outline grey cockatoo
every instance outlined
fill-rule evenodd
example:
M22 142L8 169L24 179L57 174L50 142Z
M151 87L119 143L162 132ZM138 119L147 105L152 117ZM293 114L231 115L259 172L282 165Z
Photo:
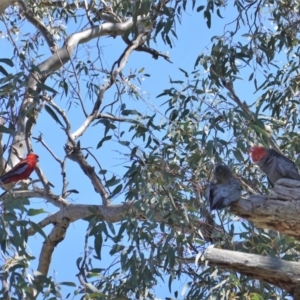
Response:
M209 201L211 210L218 209L222 209L231 205L231 203L236 201L241 198L242 191L242 187L239 181L229 167L225 165L217 165L214 170L214 175L213 179L210 183L206 190L206 199Z
M267 176L269 183L273 186L278 179L285 178L289 179L300 180L300 175L296 166L295 163L286 157L274 150L263 147L257 146L252 146L249 150L253 163L259 166L260 168Z

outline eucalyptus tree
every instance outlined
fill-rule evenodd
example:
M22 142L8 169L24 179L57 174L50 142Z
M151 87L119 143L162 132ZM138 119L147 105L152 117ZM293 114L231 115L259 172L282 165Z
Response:
M182 0L42 1L19 1L0 2L2 43L8 51L1 51L0 66L1 119L0 132L1 173L6 172L30 151L39 152L41 164L36 168L37 180L28 180L16 185L3 186L0 242L2 252L1 295L6 299L58 299L62 298L101 299L154 299L159 296L158 287L163 282L174 299L280 299L299 298L299 211L299 181L279 180L272 189L263 175L250 161L247 151L253 144L260 144L282 152L299 165L299 107L299 5L297 1L224 1L214 0L203 3ZM240 179L244 189L243 197L229 208L212 213L204 196L214 163L227 163ZM163 43L169 47L182 46L178 33L189 16L195 15L206 22L206 28L190 28L186 33L192 39L200 39L203 32L210 34L210 27L217 26L218 32L204 50L200 49L193 70L186 70L158 47ZM67 243L70 250L78 249L77 271L66 282L58 283L49 273L62 261L51 260L55 250ZM170 75L170 82L157 96L144 88L143 78L150 81L159 76L163 61L180 67L181 76ZM71 225L80 220L86 220L86 234L68 242L65 238ZM142 60L135 61L135 52L150 57L156 67L152 74L146 73ZM116 172L105 165L111 155L117 156L123 167ZM34 242L34 235L40 235L44 240L37 253L32 253L27 245ZM76 176L76 188L69 183L73 175L66 164L74 165ZM111 50L118 56L114 61L105 60ZM105 38L115 42L112 47L102 47ZM155 97L164 104L158 108L150 99ZM55 171L55 187L49 176L51 168ZM36 209L29 199L41 199ZM45 217L45 205L51 208L52 214ZM31 273L30 263L37 263L36 271ZM63 261L67 269L71 262L64 256ZM71 202L75 194L83 203ZM68 286L73 291L66 295L63 286ZM179 281L185 281L184 288L178 288ZM189 45L185 45L185 55L189 55Z

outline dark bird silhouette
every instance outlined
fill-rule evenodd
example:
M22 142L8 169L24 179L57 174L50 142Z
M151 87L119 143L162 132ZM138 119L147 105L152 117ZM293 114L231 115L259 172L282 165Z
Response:
M212 180L206 190L206 199L209 201L211 210L218 209L222 209L231 205L232 202L238 201L241 197L242 191L242 187L239 181L235 176L232 171L228 166L224 165L217 165L214 170L214 176Z

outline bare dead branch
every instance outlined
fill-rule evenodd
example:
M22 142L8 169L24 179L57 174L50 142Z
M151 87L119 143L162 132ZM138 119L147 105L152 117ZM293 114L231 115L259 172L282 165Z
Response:
M210 263L208 264L217 266L221 268L225 268L236 271L240 273L278 286L284 289L293 296L299 295L300 281L300 263L296 262L291 262L280 259L251 254L219 249L209 247L205 252L205 259Z
M88 164L81 150L78 146L74 147L71 147L67 145L65 148L67 155L68 158L78 163L81 168L86 175L88 176L92 183L95 189L95 191L101 195L103 205L106 206L110 204L110 201L107 192L100 179L96 173L93 167Z
M47 200L49 202L55 206L59 208L64 208L71 204L66 200L60 196L56 195L55 195L51 192L45 192L44 189L35 188L34 190L14 190L12 195L7 193L2 196L1 197L0 201L10 201L10 199L25 198L39 198Z
M95 118L96 119L107 119L112 121L125 122L128 120L126 118L122 118L118 117L108 114L98 113Z
M157 60L160 57L164 58L164 59L170 63L173 63L170 59L168 54L164 54L152 48L150 48L146 46L141 46L136 49L136 51L138 51L143 52L151 54L153 58Z
M68 227L70 223L69 219L67 217L63 217L60 222L57 222L42 247L39 259L39 262L37 270L42 273L42 274L47 275L49 268L53 251L57 244L61 242L65 237L66 232Z
M37 142L41 143L47 150L56 161L60 164L62 164L62 162L54 153L46 143L43 139L42 137L42 133L39 133L41 134L37 137L32 137L32 139L37 140Z
M60 108L53 100L48 100L48 102L55 110L63 119L65 123L65 127L63 128L67 135L70 143L74 146L76 145L76 144L70 133L71 127L68 117L66 115L65 111Z
M169 55L168 54L164 54L154 49L144 45L141 45L135 49L136 51L143 52L151 54L154 59L156 60L160 57L164 58L166 60L170 63L172 63L173 62L169 59ZM132 45L132 43L127 37L123 37L123 41L128 45Z
M128 214L142 221L146 219L142 212L136 209L134 205L136 201L128 201L121 204L111 205L106 206L102 205L94 205L72 204L56 213L46 217L37 224L41 229L51 224L54 224L60 221L63 217L67 217L70 223L75 222L78 220L87 218L91 216L98 216L99 220L104 220L111 223L121 222ZM211 231L208 224L192 217L189 226L184 227L182 226L177 226L175 222L170 222L166 219L164 214L160 211L153 205L149 205L148 209L152 211L154 220L157 222L166 224L166 225L186 234L190 234L195 232L195 228L199 228L201 238L207 241L211 241ZM30 236L35 234L37 232L32 228L27 231Z
M243 199L233 204L230 210L231 212L252 222L259 228L266 228L278 231L289 236L295 237L296 239L300 240L299 220L300 210L300 182L298 181L287 179L279 179L276 183L274 188L269 196L257 195L252 195L247 199Z
M35 169L36 172L44 188L44 192L49 193L50 191L50 186L54 187L54 186L51 182L50 183L47 179L40 167L37 165Z

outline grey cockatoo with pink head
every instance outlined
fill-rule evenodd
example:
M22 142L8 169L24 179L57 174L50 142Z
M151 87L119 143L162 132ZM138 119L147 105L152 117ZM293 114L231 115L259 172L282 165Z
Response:
M298 169L294 162L289 159L276 151L275 150L259 146L253 146L248 151L252 159L253 163L259 166L260 168L267 176L269 182L273 187L278 179L285 178L289 179L300 180L300 177Z

